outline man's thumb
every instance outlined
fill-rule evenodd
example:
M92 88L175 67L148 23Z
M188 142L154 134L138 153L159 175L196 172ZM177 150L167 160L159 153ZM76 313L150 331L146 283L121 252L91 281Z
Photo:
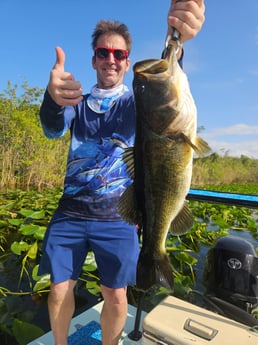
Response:
M65 58L65 53L61 47L57 47L55 48L56 52L56 61L53 67L53 69L57 70L61 72L64 72Z

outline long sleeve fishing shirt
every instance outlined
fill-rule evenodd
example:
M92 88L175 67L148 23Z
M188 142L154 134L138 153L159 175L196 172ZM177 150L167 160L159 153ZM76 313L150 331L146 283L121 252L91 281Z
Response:
M133 95L130 90L117 99L111 109L102 114L96 113L89 108L87 104L88 93L78 105L65 107L57 105L46 90L40 111L40 118L45 135L49 138L60 138L69 130L71 137L64 183L64 191L59 203L59 210L66 214L88 220L111 221L122 220L117 210L117 204L121 195L131 182L129 175L126 170L126 166L122 160L122 154L124 149L133 145L135 136L135 109Z

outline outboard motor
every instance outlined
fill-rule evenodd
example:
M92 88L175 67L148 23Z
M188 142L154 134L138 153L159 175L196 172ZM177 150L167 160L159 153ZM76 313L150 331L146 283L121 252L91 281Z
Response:
M214 296L238 306L249 313L258 303L258 257L253 246L249 241L233 236L227 236L219 239L213 248L210 249L207 255L203 278L203 283L206 288L206 294L209 295Z

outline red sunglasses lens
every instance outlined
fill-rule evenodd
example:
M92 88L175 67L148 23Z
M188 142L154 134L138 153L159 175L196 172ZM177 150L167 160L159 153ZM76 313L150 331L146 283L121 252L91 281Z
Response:
M127 50L117 49L113 49L100 47L96 47L98 48L95 48L95 53L98 58L103 59L108 57L110 52L111 53L112 53L115 59L119 61L121 61L127 58L128 57L128 53Z

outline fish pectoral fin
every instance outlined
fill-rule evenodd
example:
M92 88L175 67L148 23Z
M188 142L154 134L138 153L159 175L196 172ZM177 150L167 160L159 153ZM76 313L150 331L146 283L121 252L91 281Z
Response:
M135 178L134 161L134 147L130 147L125 149L122 155L122 158L127 167L127 172L131 175L129 176L133 179Z
M137 211L137 206L136 208L137 203L135 193L134 185L132 183L125 191L121 196L118 203L118 210L122 218L128 223L133 225L140 224L141 224L141 220Z
M169 230L172 235L182 235L186 233L186 232L190 230L194 223L194 219L192 214L188 206L186 200L181 210L172 222Z
M185 133L182 132L178 134L178 138L179 137L190 146L191 146L193 150L197 152L198 150L198 148Z
M188 136L183 133L179 134L181 135L186 143L190 145L195 152L199 157L203 157L206 154L211 151L211 149L206 141L205 141L198 136L195 139L195 143L192 142Z
M198 157L202 157L211 151L211 149L206 141L201 138L198 136L197 135L195 142L195 148L196 146L195 152L200 156Z

